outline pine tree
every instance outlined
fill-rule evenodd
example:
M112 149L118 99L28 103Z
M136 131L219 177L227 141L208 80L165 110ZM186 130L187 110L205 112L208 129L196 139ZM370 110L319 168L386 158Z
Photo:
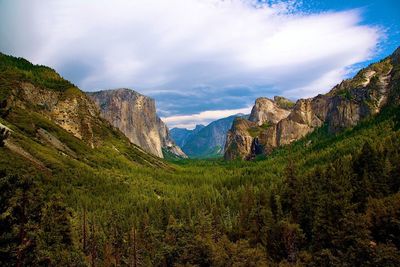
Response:
M0 244L0 265L5 266L20 266L33 265L37 264L37 258L38 250L37 243L41 217L41 210L44 202L42 192L34 180L29 177L22 177L15 175L11 175L0 178L0 227L1 231Z
M284 186L282 198L282 203L283 209L285 213L290 213L294 221L296 221L299 215L298 214L299 195L300 185L296 167L294 163L293 159L290 158L286 167L284 171Z

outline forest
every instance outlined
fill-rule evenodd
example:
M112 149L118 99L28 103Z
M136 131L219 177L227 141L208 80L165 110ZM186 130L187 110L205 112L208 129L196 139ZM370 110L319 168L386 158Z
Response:
M106 164L99 158L96 166L63 166L51 175L24 168L25 162L17 157L13 158L0 148L1 180L0 223L1 227L0 260L2 266L301 266L398 266L400 262L400 178L400 112L398 107L388 107L381 114L337 135L328 134L324 127L295 143L277 150L270 156L250 162L214 160L185 160L168 163L168 168L145 168L121 163L117 159Z

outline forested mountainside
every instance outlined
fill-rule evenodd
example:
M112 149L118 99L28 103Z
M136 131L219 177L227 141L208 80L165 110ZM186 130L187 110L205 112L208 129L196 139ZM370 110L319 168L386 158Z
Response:
M229 131L225 148L225 159L245 158L250 159L259 154L268 154L277 147L292 143L327 123L330 132L334 133L357 124L362 119L377 113L390 101L398 101L397 91L399 81L400 47L392 55L361 70L354 78L346 80L334 87L329 93L311 98L298 100L292 108L279 107L278 99L275 101L264 98L257 99L249 120L239 119L233 123L233 128Z
M0 262L2 266L283 266L400 266L400 110L396 100L400 93L398 65L394 65L389 101L378 112L362 118L352 127L334 133L327 122L298 140L275 149L267 156L259 155L252 161L186 160L170 163L146 153L134 145L119 131L102 118L93 102L77 88L47 67L35 66L24 60L0 55L1 140L0 154Z
M156 112L155 101L130 89L116 89L114 90L106 90L95 92L87 93L94 101L100 110L100 115L126 135L131 142L139 146L146 151L163 159L163 149L178 157L187 157L171 138L167 127L163 121L157 116Z
M171 134L172 138L176 138L179 142L183 144L182 149L189 157L194 158L203 158L222 157L224 152L224 148L226 140L226 136L228 131L231 127L234 119L238 117L244 117L244 114L237 114L214 121L210 123L206 126L196 126L196 128L191 131L184 129L180 129L176 128L171 130Z

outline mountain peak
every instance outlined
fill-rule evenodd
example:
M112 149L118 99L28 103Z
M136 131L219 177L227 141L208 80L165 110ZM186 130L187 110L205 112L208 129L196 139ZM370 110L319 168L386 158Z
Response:
M97 91L92 92L88 92L89 95L96 95L94 94L101 95L110 95L117 96L128 99L131 98L135 98L135 99L139 97L141 98L150 99L148 100L153 101L155 100L138 92L132 89L128 88L116 88L114 89L108 89Z
M249 119L250 121L255 122L260 126L266 122L276 123L282 119L287 117L289 115L290 111L285 108L283 108L277 103L275 101L265 97L261 97L256 99L254 107L252 109Z
M99 108L101 112L101 116L126 135L131 142L141 147L142 149L159 157L163 158L163 149L166 149L170 152L181 157L185 157L184 153L174 143L169 136L169 132L167 127L161 119L157 116L156 112L155 101L151 98L143 95L131 89L125 88L114 89L88 93Z

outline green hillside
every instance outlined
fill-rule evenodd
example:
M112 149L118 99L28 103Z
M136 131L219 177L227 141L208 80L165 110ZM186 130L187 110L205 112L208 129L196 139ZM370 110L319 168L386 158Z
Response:
M94 123L96 146L92 147L83 139L77 138L54 122L48 112L40 107L12 102L9 97L18 98L19 94L12 91L25 81L45 90L61 90L61 97L70 97L69 87L78 95L84 94L49 68L31 65L23 60L1 55L0 60L0 91L3 97L0 122L13 131L5 146L0 148L0 266L170 266L398 266L400 262L400 163L400 110L397 105L387 106L378 116L368 118L355 127L335 135L329 134L325 126L289 146L279 148L266 158L258 158L254 161L186 160L167 162L146 154L132 144L118 131L94 114L90 121Z

